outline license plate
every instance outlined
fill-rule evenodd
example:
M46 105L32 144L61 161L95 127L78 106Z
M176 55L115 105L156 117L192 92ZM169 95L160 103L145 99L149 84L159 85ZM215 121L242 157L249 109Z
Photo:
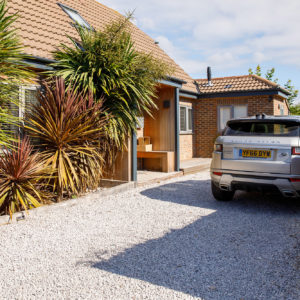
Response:
M257 158L271 158L272 153L271 150L265 150L247 149L240 149L239 157L240 156L244 157Z

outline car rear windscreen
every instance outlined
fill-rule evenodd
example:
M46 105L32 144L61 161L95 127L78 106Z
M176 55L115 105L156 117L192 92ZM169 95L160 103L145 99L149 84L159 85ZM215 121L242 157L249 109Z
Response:
M233 122L228 124L224 132L224 135L229 136L285 136L289 137L294 136L299 136L299 123L293 122L270 122L266 121L262 122L252 122Z

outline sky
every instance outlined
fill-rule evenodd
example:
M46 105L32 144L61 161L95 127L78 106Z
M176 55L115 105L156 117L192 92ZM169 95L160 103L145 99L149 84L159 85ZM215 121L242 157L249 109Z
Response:
M250 67L254 69L260 64L264 75L268 69L275 68L275 75L282 86L290 78L295 88L300 89L300 0L163 0L98 0L102 3L124 14L129 11L134 11L134 23L141 29L157 41L162 48L188 73L194 78L205 78L207 65L212 67L212 77L219 77L239 75L246 75ZM300 95L296 101L300 102Z

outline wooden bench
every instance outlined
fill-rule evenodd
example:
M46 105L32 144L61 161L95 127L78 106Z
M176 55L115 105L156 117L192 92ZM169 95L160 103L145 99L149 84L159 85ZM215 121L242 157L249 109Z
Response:
M138 151L137 154L137 158L149 159L146 164L146 169L158 171L159 170L163 172L174 172L175 169L174 152L170 151Z

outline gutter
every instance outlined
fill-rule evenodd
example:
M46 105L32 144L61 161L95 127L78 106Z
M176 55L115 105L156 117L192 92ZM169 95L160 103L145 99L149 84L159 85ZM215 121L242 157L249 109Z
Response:
M37 63L31 60L24 60L25 63L29 65L29 66L34 68L48 71L53 70L54 70L54 68L46 65L45 64Z
M273 89L255 90L245 91L239 90L241 91L233 91L213 93L200 93L199 98L197 99L209 98L228 97L235 97L250 96L269 95L280 95L281 93L285 95L289 95L286 91L280 88L275 88ZM282 96L284 97L285 96L281 95Z
M199 99L200 94L186 90L182 89L180 89L179 96L187 98L195 99Z
M44 58L37 56L30 56L29 59L35 61L47 64L56 63L57 61L52 59Z
M57 61L50 59L44 58L36 56L29 56L28 58L23 61L29 65L29 66L37 69L49 71L55 69L52 67L47 65L54 63Z
M173 82L181 84L187 84L187 82L181 79L175 77L169 76L167 76L166 79Z

